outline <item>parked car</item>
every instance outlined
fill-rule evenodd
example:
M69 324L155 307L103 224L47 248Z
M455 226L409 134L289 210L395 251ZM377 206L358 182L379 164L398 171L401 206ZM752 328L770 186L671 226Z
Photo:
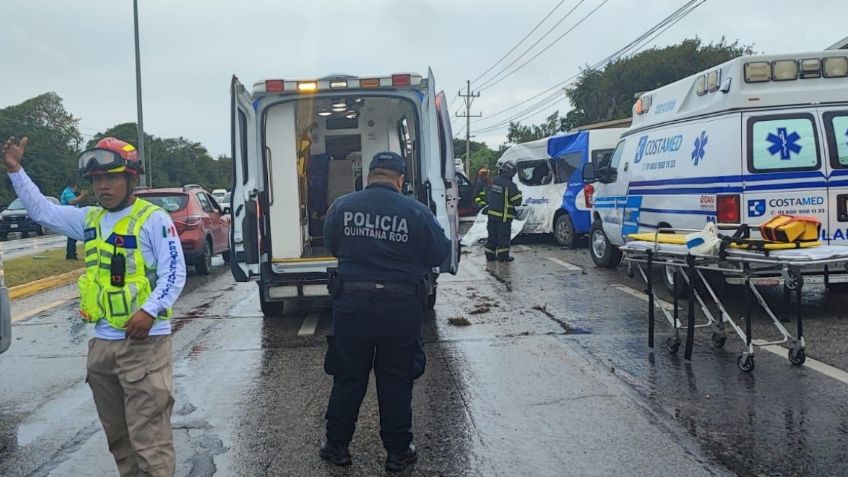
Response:
M230 220L216 200L200 186L188 185L181 188L162 188L139 190L136 195L163 208L171 215L181 242L187 265L193 265L198 273L206 275L210 273L212 256L221 254L225 262L230 260L229 245Z
M44 235L46 231L45 228L31 219L21 200L16 198L7 208L0 213L0 237L7 238L9 233L14 232L20 232L24 238L28 233L33 232L39 235ZM54 197L46 197L52 203L59 204L59 200Z
M211 194L219 203L223 202L225 197L228 193L225 189L214 189Z
M230 214L231 212L231 192L227 192L224 197L220 202L222 209L225 214Z

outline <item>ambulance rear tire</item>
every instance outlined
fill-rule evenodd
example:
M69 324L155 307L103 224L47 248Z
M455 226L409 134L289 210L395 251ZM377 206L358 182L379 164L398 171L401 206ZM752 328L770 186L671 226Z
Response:
M567 247L573 247L575 243L575 232L573 222L568 213L562 213L556 220L554 226L554 236L560 246Z
M261 310L264 316L269 318L274 317L278 317L282 316L285 308L285 303L280 301L266 301L263 294L260 289L260 304Z
M591 257L596 266L603 268L615 268L622 261L622 254L620 250L610 243L603 230L602 222L596 219L591 226L589 236L589 249Z
M425 304L425 310L433 310L435 307L437 300L437 290L435 287L432 292L427 298Z

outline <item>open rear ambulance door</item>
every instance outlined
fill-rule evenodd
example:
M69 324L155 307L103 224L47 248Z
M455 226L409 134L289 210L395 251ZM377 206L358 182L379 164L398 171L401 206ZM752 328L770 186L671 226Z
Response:
M452 244L451 253L439 269L443 273L456 274L460 255L459 250L459 190L456 172L450 116L444 92L440 91L436 97L435 105L438 115L438 128L441 168L445 186L445 195L448 219L450 228L449 232Z
M452 243L452 252L440 267L440 273L456 273L458 262L458 193L455 176L455 167L452 154L452 139L449 122L446 130L443 121L447 108L443 94L437 95L435 89L435 82L432 70L428 69L427 88L422 107L422 120L425 148L422 158L422 170L427 171L424 175L429 198L438 222L446 232Z
M258 159L258 144L255 112L252 105L250 95L234 75L231 84L231 138L234 173L231 197L231 209L232 213L230 241L231 269L235 280L242 282L259 277L260 272L259 261L259 227L258 182L259 176Z

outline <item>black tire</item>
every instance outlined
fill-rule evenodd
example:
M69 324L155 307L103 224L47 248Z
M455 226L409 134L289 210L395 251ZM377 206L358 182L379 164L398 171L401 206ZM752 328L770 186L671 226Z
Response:
M668 352L672 354L676 354L678 352L681 342L678 338L674 337L668 337L665 344Z
M44 236L45 234L45 230L43 226L39 226L37 230L36 229L36 234L39 236Z
M437 288L434 288L432 294L429 295L426 300L425 306L425 310L433 310L435 307L437 300Z
M753 356L748 356L743 359L743 355L740 354L737 360L737 364L740 370L744 372L750 372L754 370L755 365Z
M622 261L622 254L619 249L612 245L607 238L603 230L602 223L600 220L595 220L591 226L589 236L589 251L592 259L596 266L603 268L614 268Z
M573 222L569 214L563 212L556 220L554 226L554 236L559 245L566 247L573 247L575 244L575 232Z
M224 262L225 263L230 263L231 255L229 250L222 252L222 254L221 255Z
M798 349L797 354L794 348L791 348L788 353L788 357L791 364L798 366L802 365L806 361L805 349Z
M725 344L727 336L723 334L718 332L714 332L711 337L712 344L716 348L722 348Z
M195 263L196 272L203 275L209 275L211 272L212 246L210 241L206 240L204 243L204 250L203 254L199 257Z
M261 310L264 316L269 318L274 317L279 317L283 315L284 308L285 306L284 302L272 301L266 301L263 293L260 287L260 304Z

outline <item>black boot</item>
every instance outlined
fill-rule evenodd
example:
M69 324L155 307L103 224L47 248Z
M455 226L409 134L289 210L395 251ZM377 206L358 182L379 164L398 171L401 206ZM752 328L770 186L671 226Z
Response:
M511 262L515 260L515 258L507 254L503 254L505 255L500 255L497 260L500 262Z
M414 444L410 444L404 451L398 452L389 452L388 455L385 466L385 470L392 472L397 472L403 470L416 462L418 456L418 452Z
M346 466L351 465L352 460L347 446L338 445L327 442L321 444L319 451L319 455L321 459L329 461L338 466Z

